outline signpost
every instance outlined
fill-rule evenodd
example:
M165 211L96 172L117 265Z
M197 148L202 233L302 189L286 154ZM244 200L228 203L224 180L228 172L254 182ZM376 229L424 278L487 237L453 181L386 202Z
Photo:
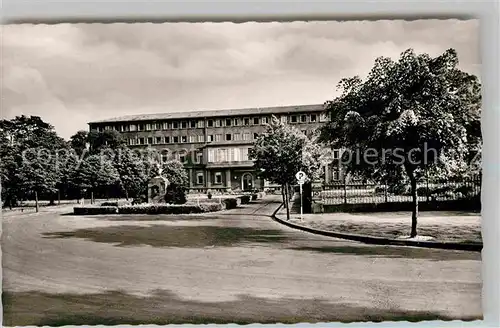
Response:
M307 177L305 173L302 171L300 171L296 173L296 178L300 188L300 217L302 221L303 219L303 212L302 187Z

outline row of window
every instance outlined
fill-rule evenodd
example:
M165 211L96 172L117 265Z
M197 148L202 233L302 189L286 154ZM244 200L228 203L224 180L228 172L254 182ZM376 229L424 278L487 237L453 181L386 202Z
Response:
M128 139L128 145L147 145L179 143L201 143L206 142L237 141L249 141L257 139L259 135L258 133L252 133L246 132L244 133L228 133L224 135L220 134L211 135L207 135L206 141L204 135L177 136L167 136L145 137L132 138Z
M234 162L246 161L250 160L249 155L249 150L252 148L234 147L230 147L226 148L220 148L208 149L208 163Z
M186 129L201 128L205 128L205 120L191 120L189 121L172 121L152 123L137 123L118 125L108 125L103 127L99 126L97 128L98 131L109 130L115 130L121 132L151 131L158 130ZM210 119L206 120L206 127L216 127L245 126L267 124L271 121L269 116L261 116L263 117L258 117L215 119ZM281 118L282 122L291 123L314 123L326 120L326 115L322 114L319 118L317 114L296 114L294 115L282 115Z

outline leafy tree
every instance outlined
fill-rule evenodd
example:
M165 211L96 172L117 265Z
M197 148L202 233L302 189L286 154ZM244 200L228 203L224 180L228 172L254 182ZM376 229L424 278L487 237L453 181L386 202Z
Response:
M287 212L287 216L289 219L289 208L288 203L290 188L296 181L295 175L300 170L304 171L310 180L316 179L320 173L320 169L324 162L320 146L315 143L300 131L288 125L281 122L275 117L273 117L265 132L259 136L249 154L250 158L254 161L254 167L259 172L261 177L272 182L282 186L283 194L283 200L286 206Z
M104 156L96 155L90 155L83 160L77 170L75 170L74 175L71 180L74 185L81 189L89 189L93 191L100 190L107 190L112 186L119 184L119 175L113 164L113 162Z
M146 170L146 164L129 149L124 147L115 155L114 165L119 175L119 184L127 199L132 195L132 197L137 197L146 192L148 176L148 172Z
M451 177L464 174L469 169L467 159L480 150L481 136L480 130L481 86L477 77L459 70L456 50L450 49L435 58L425 54L417 54L411 49L403 52L397 61L381 57L376 59L373 67L364 82L358 77L342 79L338 85L341 95L334 100L326 102L326 110L332 120L321 130L321 140L329 144L333 147L346 149L342 159L348 170L377 181L402 181L406 178L410 185L413 205L411 231L410 236L415 237L417 233L418 202L417 181L428 174Z
M162 175L167 178L170 184L174 184L180 186L186 186L189 182L189 178L186 170L181 162L177 160L170 160L163 163L162 168Z
M126 145L125 140L121 134L117 131L113 130L105 130L101 132L95 131L91 131L88 135L88 142L90 146L90 150L92 154L98 153L104 149L111 149L115 150L121 148Z
M15 203L29 195L45 194L50 196L53 203L54 193L61 177L59 170L58 159L57 155L61 149L67 149L67 143L55 133L53 126L45 122L39 116L32 116L28 117L23 115L10 120L0 120L0 146L2 158L0 169L2 181L2 196L6 198L9 204Z
M165 196L165 200L167 203L176 204L182 204L186 203L187 200L186 195L186 188L185 186L172 183L167 186L167 188Z
M82 130L77 132L77 133L70 137L70 144L71 148L75 150L77 155L80 156L87 150L89 142L89 133L86 131Z

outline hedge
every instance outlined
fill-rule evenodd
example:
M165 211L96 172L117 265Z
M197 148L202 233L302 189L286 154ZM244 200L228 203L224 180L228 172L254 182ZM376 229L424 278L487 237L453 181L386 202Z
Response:
M95 215L118 214L185 214L202 213L220 211L226 208L226 203L218 204L220 203L205 203L198 205L190 205L184 204L180 205L160 204L129 205L125 206L98 206L74 207L74 215Z
M238 197L241 199L241 204L248 204L250 202L251 198L251 196L249 195L243 195Z
M118 212L118 207L114 206L84 206L80 207L74 207L74 214L77 215L91 215L110 214L117 214Z
M227 198L222 201L225 205L225 208L228 209L233 209L237 207L238 206L238 202L236 198Z
M251 197L252 201L257 200L258 196L258 194L252 194Z

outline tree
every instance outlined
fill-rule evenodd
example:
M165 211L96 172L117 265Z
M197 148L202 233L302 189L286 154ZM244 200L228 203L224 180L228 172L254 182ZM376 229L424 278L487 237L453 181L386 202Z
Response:
M88 135L88 141L90 148L90 152L95 155L104 149L110 149L114 150L122 148L126 144L124 139L122 135L118 131L112 130L105 130L100 132L96 131L91 131Z
M92 191L101 190L107 191L110 187L119 183L119 175L113 164L113 162L104 156L96 155L90 155L83 160L77 170L75 170L74 175L71 180L74 185L81 189L91 189Z
M54 130L53 126L45 122L39 116L32 116L28 117L23 115L10 120L0 120L0 148L2 160L0 166L2 182L2 197L5 197L10 205L34 193L36 201L39 194L45 194L50 196L53 203L54 193L61 177L59 170L59 162L58 155L61 150L66 150L68 145ZM38 210L38 200L36 206Z
M324 162L320 146L310 139L300 131L284 123L280 122L277 118L273 116L270 124L266 126L266 131L258 137L253 147L249 153L250 158L254 161L254 167L259 172L261 177L274 183L281 185L283 190L282 195L287 211L287 219L290 217L288 204L290 188L296 181L295 175L300 170L304 171L310 180L316 179Z
M345 149L342 160L348 170L376 181L401 180L407 179L410 185L413 207L412 213L411 238L417 235L418 202L417 181L428 173L443 176L454 176L462 174L468 170L467 158L480 149L481 137L480 128L481 86L477 77L458 69L458 58L455 50L451 49L434 58L426 54L417 54L410 49L403 52L397 61L381 57L376 59L374 66L364 82L358 77L342 79L338 85L341 95L334 100L326 102L326 109L331 121L322 128L320 139L333 147Z
M89 133L86 131L82 130L77 132L77 133L70 137L70 144L71 148L75 150L75 151L78 156L82 156L87 149L88 148L89 140Z
M131 196L135 198L139 197L146 192L148 178L149 178L145 163L129 149L124 147L117 152L117 156L115 156L114 165L119 176L119 184L127 199Z

